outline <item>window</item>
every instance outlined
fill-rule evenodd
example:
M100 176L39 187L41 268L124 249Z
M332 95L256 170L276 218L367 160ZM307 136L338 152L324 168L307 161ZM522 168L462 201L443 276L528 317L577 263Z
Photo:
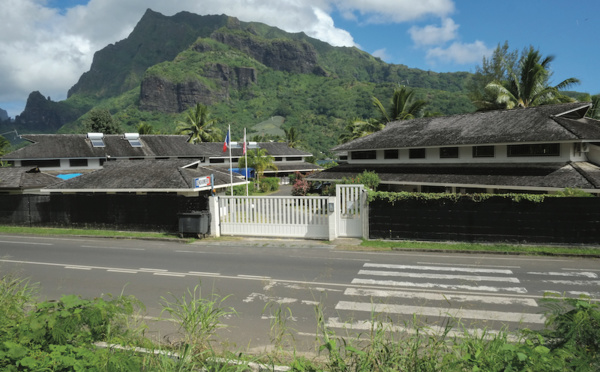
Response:
M72 167L87 167L88 165L88 159L69 159L69 166Z
M472 151L473 157L474 158L490 157L494 157L495 155L495 150L494 146L474 146Z
M425 148L417 148L413 149L409 149L409 158L412 159L421 159L426 157L426 152Z
M443 147L439 149L440 158L458 158L459 156L459 151L458 147Z
M274 159L275 162L279 162L283 161L283 158L281 157L275 157L275 161Z
M286 161L301 161L302 159L302 157L288 157L287 156Z
M560 156L560 144L526 144L522 145L507 145L507 157L517 157L540 156Z
M398 159L399 157L399 151L396 149L391 149L389 150L384 150L384 159Z
M209 162L212 163L224 163L225 161L225 159L223 158L211 158Z
M61 164L59 159L49 159L47 160L23 160L21 163L22 166L36 166L40 168L47 168L54 167L58 168Z
M369 151L355 151L351 152L351 159L356 160L370 160L375 159L377 158L375 150L371 150Z

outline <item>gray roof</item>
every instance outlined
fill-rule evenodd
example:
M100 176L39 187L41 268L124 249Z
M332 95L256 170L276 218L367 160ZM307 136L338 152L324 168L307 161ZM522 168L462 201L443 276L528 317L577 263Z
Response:
M382 184L404 184L408 185L417 184L446 186L457 185L479 185L483 187L511 187L539 189L563 189L567 187L588 190L600 189L600 167L587 162L568 163L487 164L422 164L400 165L367 165L343 164L306 177L315 180L335 181L356 176L366 170L373 171L379 175Z
M63 181L60 178L41 172L38 168L26 167L0 167L0 190L20 190L41 188L50 185Z
M150 161L142 160L120 160L122 161L106 162L103 168L65 181L47 188L48 191L59 190L78 190L85 191L120 190L127 192L133 192L141 190L166 192L170 191L183 190L192 191L194 178L206 177L214 174L215 178L214 183L215 188L230 186L230 177L228 173L194 164L190 166L190 162L183 160L154 160ZM233 178L233 184L245 184L243 180Z
M332 150L338 151L407 148L412 147L449 146L510 143L577 141L600 141L600 121L583 118L592 103L568 103L565 104L542 106L509 110L499 110L441 117L430 117L389 123L383 130L338 146Z
M86 134L28 134L21 137L33 143L3 156L4 160L79 158L128 158L141 157L145 158L168 157L197 158L204 157L225 157L229 154L222 151L223 142L213 142L193 144L186 141L190 138L186 135L140 135L140 141L143 147L132 147L123 135L104 135L105 147L93 147ZM267 142L258 144L260 148L265 148L271 156L310 156L310 153L296 149L289 148L286 143L275 143ZM232 155L241 157L241 149L232 149Z

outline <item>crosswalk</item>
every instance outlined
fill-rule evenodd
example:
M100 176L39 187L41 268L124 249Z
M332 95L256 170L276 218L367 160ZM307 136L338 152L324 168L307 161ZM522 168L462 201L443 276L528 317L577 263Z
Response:
M441 330L449 320L464 327L456 334L473 333L480 334L501 329L532 328L542 328L545 321L539 299L547 292L576 296L582 294L597 297L600 293L577 289L583 287L600 289L598 274L594 272L578 271L534 272L520 273L518 277L510 268L433 265L435 264L401 265L366 262L343 294L344 298L335 304L336 316L329 319L327 325L331 328L340 328L358 330L370 329L369 324L382 316L397 328L407 331L411 328L406 326L407 322L419 320L421 326L426 325L428 329ZM534 282L548 284L543 290L528 290L528 284Z

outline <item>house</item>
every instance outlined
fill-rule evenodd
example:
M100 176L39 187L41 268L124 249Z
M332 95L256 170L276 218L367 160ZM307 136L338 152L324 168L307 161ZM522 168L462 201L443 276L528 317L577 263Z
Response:
M0 194L3 195L12 194L38 194L41 188L63 181L60 178L40 171L39 167L14 167L0 167Z
M104 163L103 168L92 172L85 173L80 176L54 184L42 189L42 193L57 194L92 193L119 194L131 193L139 195L155 193L169 194L168 193L192 197L197 196L201 193L206 194L213 190L217 190L234 185L242 185L248 183L238 177L231 178L229 173L201 166L199 161L193 162L182 159L172 160L137 161L131 160L112 161ZM194 181L208 178L210 176L210 183L201 183Z
M568 103L536 107L471 113L444 117L430 117L389 123L383 130L332 148L345 163L313 175L308 179L335 182L345 177L354 177L366 170L376 172L381 178L380 189L398 191L467 193L506 193L510 192L551 193L568 188L577 188L596 195L600 193L600 121L584 117L592 103Z
M233 146L230 166L229 152L223 152L223 144L214 142L193 144L186 141L190 138L185 135L140 135L136 133L127 133L123 135L105 135L101 133L90 133L86 134L28 134L20 137L32 143L0 158L15 166L38 167L49 173L62 174L85 172L101 169L107 161L136 160L159 160L182 159L197 163L202 166L209 166L227 170L232 167L237 167L237 163L242 154L241 146ZM269 176L277 176L285 180L288 175L298 171L307 173L322 168L306 161L311 154L301 150L290 148L286 143L251 143L251 147L266 149L268 154L274 157L278 171L264 172Z

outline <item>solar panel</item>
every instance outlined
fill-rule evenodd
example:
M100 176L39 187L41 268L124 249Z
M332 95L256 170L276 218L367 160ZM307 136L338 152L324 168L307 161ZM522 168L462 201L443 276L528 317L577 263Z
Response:
M124 136L124 138L128 140L128 141L132 147L142 147L142 144L140 140L139 135L138 133L125 133Z
M87 135L91 142L93 147L105 147L103 140L104 135L101 133L88 133L88 135Z

